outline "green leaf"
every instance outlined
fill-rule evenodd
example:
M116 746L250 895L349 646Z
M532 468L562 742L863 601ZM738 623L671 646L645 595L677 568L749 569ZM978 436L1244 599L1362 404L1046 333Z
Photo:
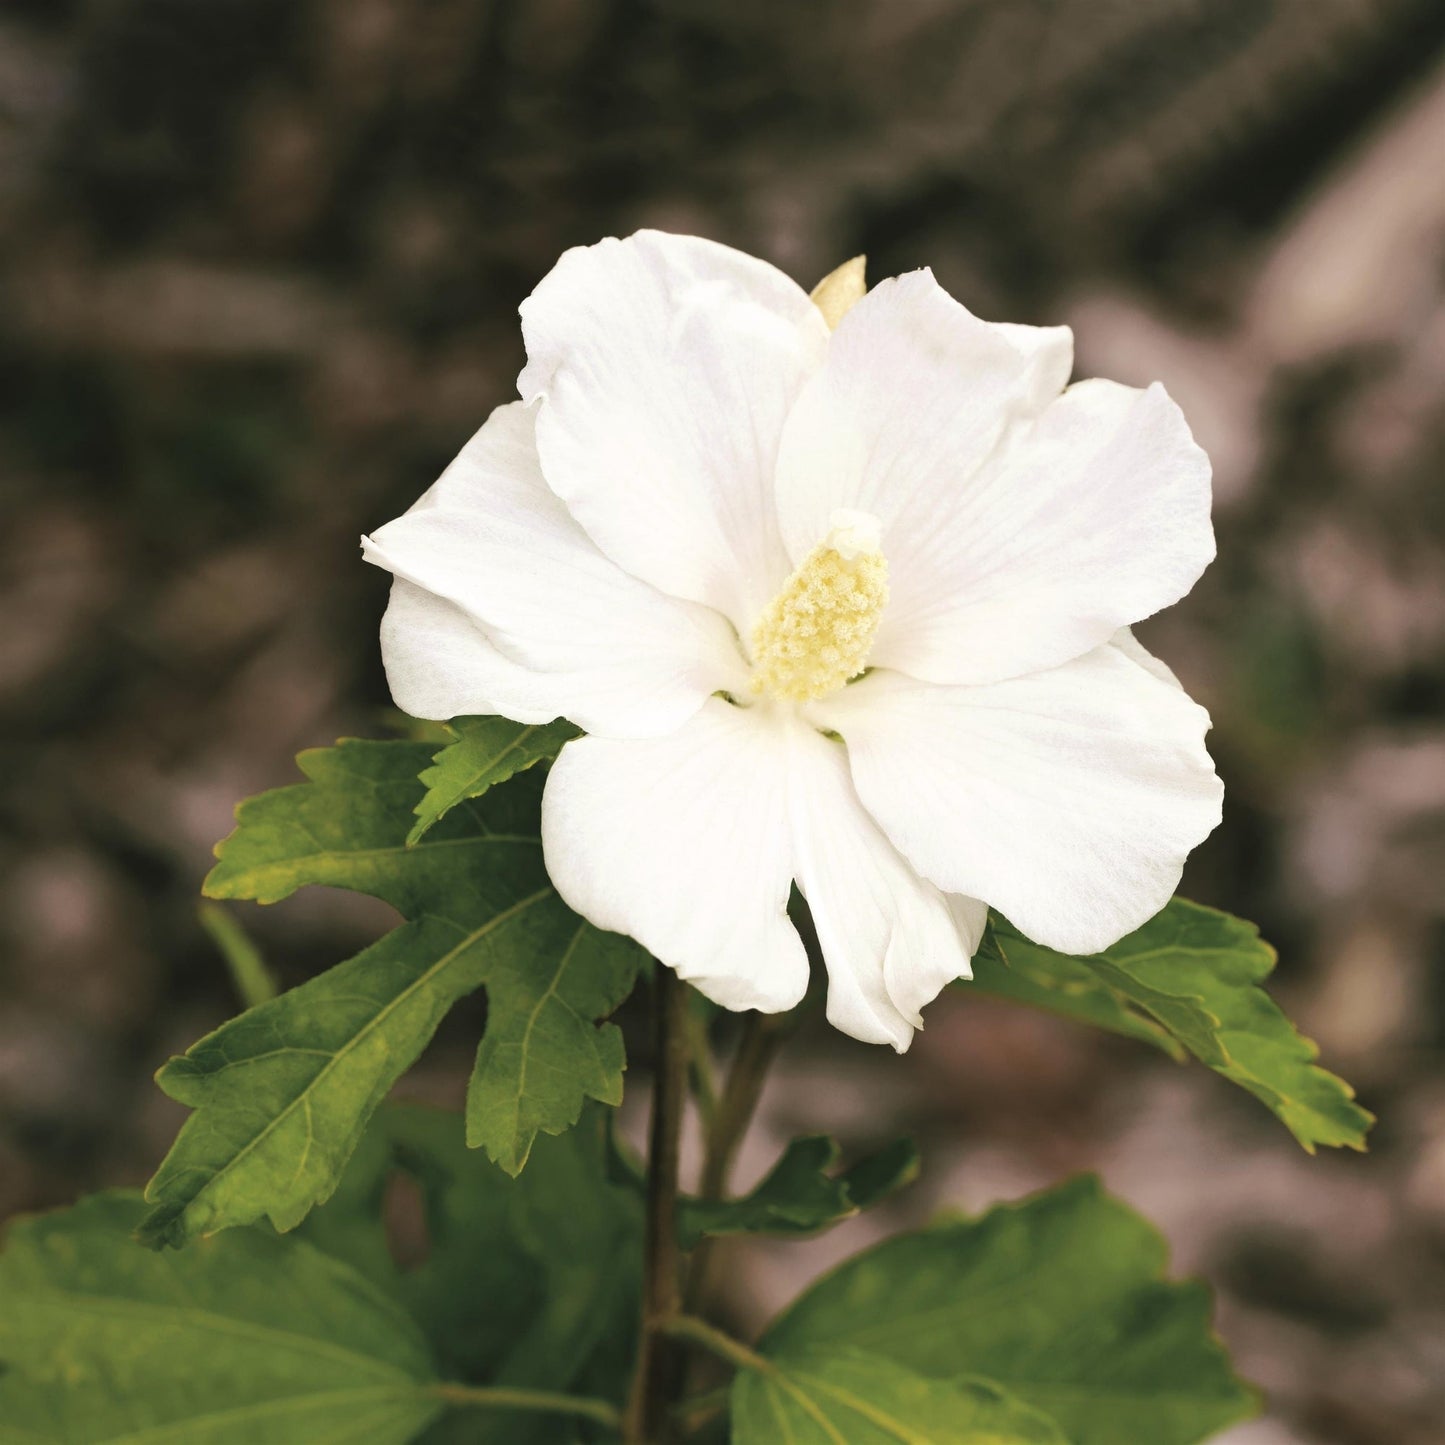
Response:
M452 1003L481 986L488 987L488 1029L472 1084L473 1136L514 1173L522 1168L537 1132L558 1133L574 1124L588 1095L614 1105L622 1096L623 1050L614 1025L593 1029L590 1020L611 1012L629 991L644 956L634 945L596 935L558 900L545 877L539 838L539 783L530 773L457 806L414 848L405 844L428 744L350 741L300 755L307 783L270 792L240 805L237 830L222 845L205 889L209 896L276 901L306 884L332 884L391 902L409 921L363 953L223 1026L162 1068L157 1080L171 1097L196 1109L146 1192L155 1208L142 1225L142 1238L159 1246L266 1217L280 1230L290 1229L332 1191L375 1106L422 1050Z
M1015 947L1021 936L1009 931L1007 950L997 936L1006 926L997 918L990 924L981 947L972 962L972 978L959 984L963 989L976 990L1126 1036L1156 1046L1181 1062L1188 1054L1163 1026L1133 1007L1113 989L1099 979L1084 961L1030 945L1027 949Z
M602 1121L595 1115L561 1137L540 1139L528 1170L515 1179L463 1143L462 1119L454 1113L393 1104L378 1111L333 1197L305 1220L302 1237L346 1260L403 1304L425 1332L445 1373L466 1381L621 1397L635 1341L642 1228L641 1207L632 1191L608 1183ZM421 1191L425 1224L425 1257L408 1270L398 1267L388 1247L384 1216L386 1198L402 1175ZM517 1445L535 1440L550 1445L566 1425L555 1417L487 1416L467 1411L465 1439L475 1445Z
M1316 1065L1317 1047L1299 1033L1260 985L1277 962L1274 950L1261 940L1255 925L1177 897L1154 919L1101 954L1081 959L1067 958L1027 940L1003 920L994 918L994 931L1011 970L1030 980L1077 978L1081 967L1115 997L1120 1008L1144 1013L1198 1059L1261 1099L1286 1125L1309 1153L1319 1145L1362 1148L1374 1116L1353 1102L1354 1092L1346 1082Z
M445 725L454 740L434 755L433 764L419 775L426 792L414 809L417 820L406 838L408 846L418 843L431 827L458 804L476 796L537 763L554 759L565 742L580 736L580 730L562 718L544 725L521 724L502 717L461 717Z
M76 1445L255 1445L311 1445L330 1439L356 1445L403 1445L428 1425L442 1409L427 1343L397 1304L349 1267L301 1241L249 1229L211 1240L177 1258L137 1248L130 1238L144 1207L137 1195L113 1193L94 1197L67 1211L28 1219L12 1226L0 1264L0 1440Z
M1057 1422L1073 1445L1190 1445L1255 1412L1255 1399L1234 1375L1211 1330L1209 1293L1198 1282L1165 1282L1165 1244L1152 1227L1087 1176L975 1219L948 1219L920 1232L895 1237L847 1262L813 1286L773 1324L758 1349L773 1361L856 1350L893 1361L933 1380L983 1377Z
M788 1357L765 1372L743 1372L732 1390L733 1445L925 1445L1071 1445L1052 1419L1025 1406L990 1382L974 1380L930 1380L888 1360L852 1350L830 1355Z
M402 1303L424 1331L444 1372L458 1379L488 1379L515 1341L519 1321L529 1318L543 1305L544 1281L541 1265L518 1247L511 1219L521 1181L514 1181L479 1152L466 1150L461 1115L423 1107L386 1103L376 1110L332 1197L309 1214L298 1229L299 1236L354 1267ZM388 1232L388 1211L400 1212L407 1192L412 1194L412 1216L419 1195L422 1219L411 1218L410 1248L423 1254L404 1269L394 1256ZM570 1148L574 1130L556 1142Z
M538 1132L556 1133L575 1122L584 1096L613 1105L621 1103L625 1055L621 1031L612 1025L596 1026L594 1020L611 1013L628 995L648 956L631 939L599 930L568 913L569 931L543 953L516 953L498 958L487 979L489 1006L488 1026L477 1056L467 1098L467 1143L481 1148L513 1175L521 1173Z
M815 1233L854 1215L916 1179L920 1162L912 1140L900 1140L839 1174L829 1172L841 1153L837 1141L823 1135L792 1140L773 1169L750 1193L739 1198L715 1201L684 1197L679 1206L679 1231L682 1248L691 1250L704 1235L768 1234L799 1235Z

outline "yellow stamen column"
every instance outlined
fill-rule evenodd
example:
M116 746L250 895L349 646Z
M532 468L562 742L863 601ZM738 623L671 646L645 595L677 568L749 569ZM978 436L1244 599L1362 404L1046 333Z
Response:
M888 596L887 563L880 549L881 529L877 519L865 512L839 510L831 514L829 535L802 561L755 624L751 636L753 663L750 691L802 702L827 696L864 671Z

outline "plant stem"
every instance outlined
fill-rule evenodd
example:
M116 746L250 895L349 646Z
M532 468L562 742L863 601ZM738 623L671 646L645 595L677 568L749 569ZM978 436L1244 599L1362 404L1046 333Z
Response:
M661 1330L671 1337L696 1343L736 1367L763 1374L776 1374L776 1368L771 1362L731 1336L695 1316L680 1314L662 1322Z
M696 1007L689 1007L686 1011L688 1030L691 1081L694 1095L705 1136L709 1135L714 1127L718 1102L706 1023ZM689 998L689 1004L695 1004L696 1000Z
M747 1013L721 1098L716 1103L705 1137L705 1153L699 1192L704 1199L713 1200L725 1197L730 1170L739 1146L753 1118L770 1067L779 1048L801 1023L804 1010L802 1006L786 1014ZM804 900L795 893L788 912L803 942L815 979L824 972L821 950L810 910Z
M638 1362L624 1422L624 1436L630 1445L665 1445L672 1404L681 1385L681 1357L662 1327L679 1312L681 1300L677 1221L678 1175L681 1129L687 1089L688 1057L687 995L685 986L666 965L658 964L655 975L656 1058L648 1164L641 1334Z
M621 1413L607 1400L536 1390L498 1386L476 1386L449 1382L435 1385L430 1392L451 1405L518 1410L569 1415L591 1419L615 1430L621 1423Z
M769 1068L791 1022L784 1015L765 1015L754 1012L747 1015L726 1083L705 1138L705 1148L699 1193L704 1200L716 1200L725 1197L729 1174L739 1146L754 1115ZM716 1267L718 1240L707 1236L699 1242L691 1258L686 1295L686 1310L695 1314L705 1306Z
M756 1110L768 1069L781 1041L780 1016L752 1012L747 1015L723 1093L716 1107L713 1126L708 1132L700 1188L700 1195L708 1200L722 1197L736 1152Z
M728 1409L731 1390L729 1384L685 1398L674 1407L673 1416L685 1434L694 1431Z
M233 985L245 1009L257 1007L275 997L279 991L277 981L253 941L232 914L213 902L203 902L198 909L199 921L221 953L229 971Z

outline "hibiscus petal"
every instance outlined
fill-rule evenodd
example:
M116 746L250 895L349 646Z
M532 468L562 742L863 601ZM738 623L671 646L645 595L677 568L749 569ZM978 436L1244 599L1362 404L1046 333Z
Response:
M848 312L835 332L824 364L800 395L785 428L778 464L777 501L784 540L796 564L826 535L834 509L863 510L880 519L894 597L890 611L915 606L915 595L932 587L937 535L966 498L965 484L1016 428L1036 415L1063 387L1072 365L1072 336L1066 327L1045 329L985 323L946 294L928 270L883 281Z
M411 510L362 541L365 558L463 611L483 632L492 649L522 669L555 679L516 696L554 698L558 711L590 731L616 736L647 736L671 730L694 712L712 692L743 686L746 672L733 630L720 614L664 594L624 572L598 550L542 480L533 439L533 416L519 402L497 409L448 470ZM410 597L391 623L391 657L414 679L438 623L430 618L412 637L407 630L421 613ZM516 706L495 709L524 721ZM400 661L414 652L417 666ZM463 635L449 622L451 638Z
M1138 641L1131 628L1126 627L1119 630L1110 641L1113 645L1153 675L1177 688L1183 687L1176 674L1160 659L1151 653Z
M901 1053L908 1048L914 1029L923 1026L919 1011L952 979L970 976L969 961L982 936L987 908L977 904L958 908L902 858L858 800L843 747L808 728L794 726L790 775L790 807L797 885L809 903L829 978L827 1018L839 1030L866 1042L890 1044Z
M524 723L544 723L563 715L569 698L566 675L535 673L498 652L485 633L463 609L399 577L395 580L381 626L381 650L389 688L398 707L413 717L440 720L466 715L502 715Z
M787 820L787 744L783 733L766 725L758 709L742 710L714 698L674 734L648 743L587 737L567 744L550 771L544 796L542 830L547 870L565 902L600 928L628 934L724 1008L779 1012L797 1005L807 989L809 970L805 950L786 912L792 877Z
M825 534L834 508L858 509L879 517L891 595L872 653L872 663L941 684L990 682L1055 666L1106 642L1118 628L1146 617L1185 594L1213 556L1208 461L1162 387L1142 391L1102 381L1085 381L1059 395L1073 361L1069 331L984 323L950 298L925 270L883 283L854 307L839 326L823 366L802 393L787 423L779 458L778 501L785 542L797 560Z
M1095 953L1139 926L1166 904L1178 883L1185 857L1219 822L1222 788L1203 742L1209 716L1180 690L1115 646L1107 645L1049 672L979 687L940 687L881 670L812 708L815 719L843 735L860 798L902 854L940 888L994 905L1031 939L1068 953Z
M1194 442L1180 410L1158 384L1143 391L1100 379L1075 384L959 489L956 498L936 520L933 552L891 565L891 577L903 578L905 565L919 569L895 588L872 654L874 663L938 683L987 682L1055 666L1108 641L1121 626L1149 616L1186 594L1214 556L1208 458Z
M772 500L777 447L789 406L827 347L828 325L803 290L769 264L706 240L646 231L567 252L521 308L528 362L518 381L525 402L545 397L536 434L547 481L602 550L629 572L676 596L704 603L727 615L744 634L789 571Z

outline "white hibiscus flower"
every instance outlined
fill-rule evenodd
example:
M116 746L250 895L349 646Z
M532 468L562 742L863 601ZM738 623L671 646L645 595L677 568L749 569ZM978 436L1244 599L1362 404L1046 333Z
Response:
M528 357L517 402L498 409L415 507L365 541L365 557L396 575L381 642L397 705L424 719L491 713L537 724L562 715L586 730L551 767L542 810L546 867L565 901L600 927L629 934L725 1008L780 1011L798 1004L808 983L808 955L785 910L794 883L810 904L829 978L828 1019L849 1035L906 1049L923 1005L968 970L991 904L1034 940L1069 953L1098 951L1144 922L1170 899L1186 856L1218 823L1222 790L1202 741L1209 719L1126 628L1184 596L1213 556L1209 465L1166 392L1090 379L1063 390L1073 363L1069 330L984 323L948 296L926 269L883 282L848 308L848 270L818 303L771 265L703 239L647 232L567 252L520 310Z

